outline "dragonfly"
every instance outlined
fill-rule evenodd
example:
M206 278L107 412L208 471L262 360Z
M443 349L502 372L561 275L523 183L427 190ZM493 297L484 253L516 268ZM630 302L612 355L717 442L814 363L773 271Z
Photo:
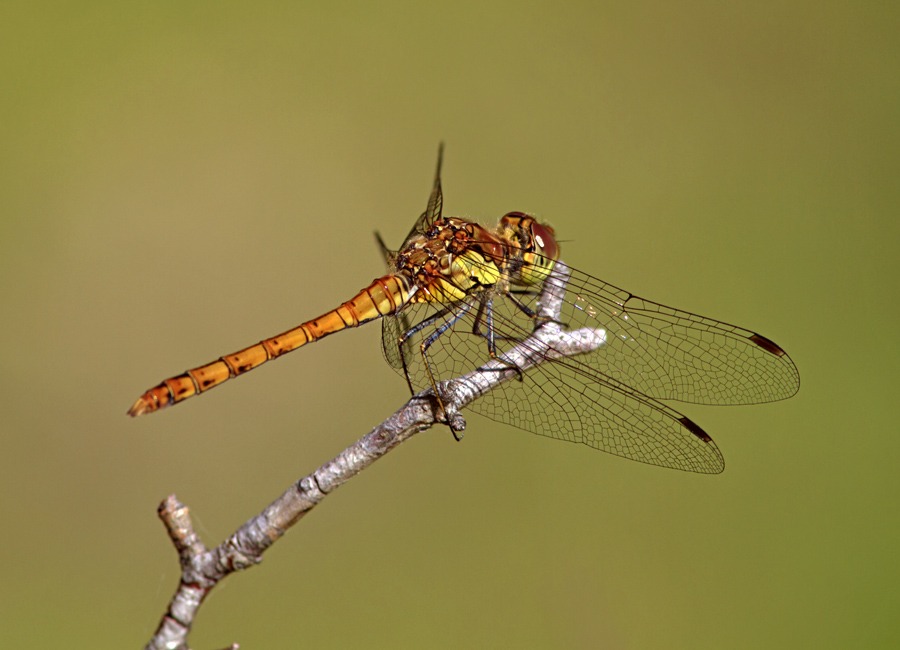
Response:
M325 336L381 318L385 360L405 379L412 394L431 388L440 404L440 382L477 370L494 369L517 379L500 383L468 407L489 418L550 438L570 441L639 462L686 471L715 474L724 470L724 457L710 436L698 425L666 403L670 401L711 405L748 405L788 399L799 391L799 370L786 352L770 339L749 330L653 302L574 269L568 270L558 318L540 315L541 288L563 266L554 228L523 212L508 212L494 228L442 213L441 144L433 187L426 207L397 251L390 250L376 234L389 270L340 306L281 334L168 379L145 392L127 412L132 416L147 414L177 404ZM603 333L603 343L584 353L567 356L532 342L532 334L552 320L554 325ZM521 368L509 355L523 346L541 361Z

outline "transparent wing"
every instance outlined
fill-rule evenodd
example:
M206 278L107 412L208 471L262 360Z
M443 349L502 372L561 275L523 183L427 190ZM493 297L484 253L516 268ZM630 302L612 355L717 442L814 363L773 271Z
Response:
M647 463L691 471L716 473L725 466L713 441L696 424L658 400L676 400L704 404L751 404L788 398L799 389L799 375L792 361L776 344L753 332L639 298L573 269L560 319L565 329L600 328L607 331L606 344L588 354L549 361L524 373L523 381L507 381L469 407L486 416L541 435L581 443L606 452ZM427 357L439 380L457 377L489 362L486 312L477 308L483 297L477 293L467 298L474 307L431 345ZM418 344L450 317L445 316L415 335L399 350L397 340L408 328L399 317L386 318L382 328L385 355L391 365L402 373L404 355L413 387L419 390L430 386ZM491 317L498 356L526 340L536 323L507 296L497 294L492 301ZM415 325L448 305L412 305L400 314ZM513 293L512 298L534 311L535 293Z
M781 400L793 396L799 389L799 372L790 357L775 343L763 336L746 329L659 304L633 295L586 274L572 269L562 320L578 326L604 327L609 333L609 345L591 358L591 365L601 372L651 397L699 404L722 405L754 404Z
M442 141L439 146L438 158L433 189L425 212L423 212L417 220L405 239L401 249L405 246L414 235L419 234L423 234L429 230L433 223L441 217L442 209L442 192L440 178L444 145Z
M387 271L390 272L395 269L395 263L397 256L397 251L393 251L386 245L378 231L375 231L374 234L379 251L385 263Z

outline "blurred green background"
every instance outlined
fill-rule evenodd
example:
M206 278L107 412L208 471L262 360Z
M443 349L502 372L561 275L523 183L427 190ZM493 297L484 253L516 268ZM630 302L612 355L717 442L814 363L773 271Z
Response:
M887 3L806 2L468 3L4 3L0 13L0 328L2 335L0 495L4 525L1 647L141 647L153 632L179 577L176 556L154 509L171 492L190 506L205 541L214 546L298 479L332 457L404 403L408 389L381 359L378 324L335 336L176 409L133 421L124 412L141 392L162 379L287 329L344 301L383 270L371 231L397 245L427 202L438 141L445 140L445 212L491 223L511 209L533 212L555 225L567 263L648 298L757 330L786 348L800 368L803 387L795 399L765 406L722 408L677 406L713 435L726 457L727 472L714 478L658 469L535 436L472 415L461 444L440 427L418 436L333 494L266 555L263 565L227 579L205 603L190 640L194 648L399 647L640 648L899 647L898 494L900 203L900 19Z

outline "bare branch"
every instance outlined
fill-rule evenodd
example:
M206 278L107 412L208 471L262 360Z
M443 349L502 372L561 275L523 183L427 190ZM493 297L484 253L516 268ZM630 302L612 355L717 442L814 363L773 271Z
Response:
M605 343L605 330L583 329L571 332L563 331L558 321L569 270L562 262L557 262L538 299L537 325L532 335L499 358L464 376L442 382L438 386L449 423L439 420L441 411L431 388L413 396L403 407L339 455L293 485L262 512L248 521L212 552L205 547L193 529L188 509L173 494L163 501L158 511L178 552L182 569L181 581L155 634L146 646L147 650L187 649L187 637L202 602L215 585L228 575L261 562L263 552L329 493L410 437L437 424L449 424L458 432L466 426L459 411L498 385L547 360L589 352Z

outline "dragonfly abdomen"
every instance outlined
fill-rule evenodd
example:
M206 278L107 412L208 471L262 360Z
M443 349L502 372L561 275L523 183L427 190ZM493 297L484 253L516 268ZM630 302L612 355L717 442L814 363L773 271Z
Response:
M408 302L413 293L411 280L405 275L397 274L378 278L352 298L335 309L283 333L242 350L222 357L211 363L189 370L181 375L167 379L144 393L128 411L128 415L135 416L156 411L208 390L261 365L266 362L331 334L396 312Z

